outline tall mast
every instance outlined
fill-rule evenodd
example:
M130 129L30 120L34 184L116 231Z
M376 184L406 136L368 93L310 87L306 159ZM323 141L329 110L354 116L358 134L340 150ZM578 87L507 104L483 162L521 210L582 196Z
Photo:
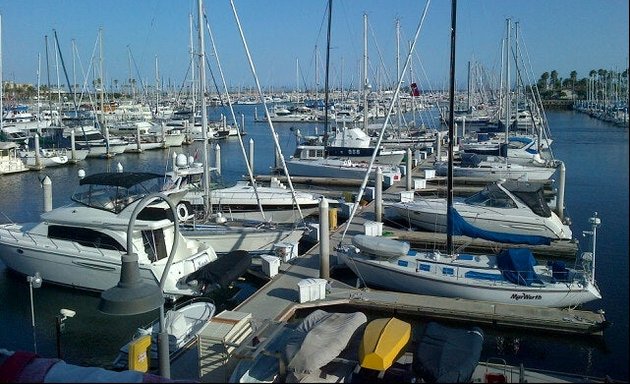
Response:
M446 244L448 256L453 254L453 242L452 238L453 232L453 170L454 125L454 110L455 76L455 53L456 31L456 6L457 0L452 0L451 25L451 41L450 64L449 93L448 148L447 193L447 242Z
M155 55L155 82L156 80L155 97L156 102L155 111L155 116L158 117L158 108L159 104L160 88L159 83L160 79L159 76L158 57L159 56Z
M191 107L192 111L190 121L191 126L190 129L193 129L195 120L194 116L195 114L195 93L196 95L195 88L195 64L193 30L193 18L192 14L189 14L189 20L190 42L190 49L191 71Z
M0 130L3 126L3 117L4 113L3 106L3 79L2 72L3 66L2 61L3 63L2 56L2 16L0 13Z
M104 129L105 125L104 97L104 88L103 65L103 55L102 32L102 26L99 29L99 76L100 98L100 103L101 117L100 122L102 125L101 129Z
M506 69L506 111L505 142L508 143L508 138L511 115L510 106L511 108L511 95L510 72L510 53L509 55L511 45L510 40L510 35L511 21L508 17L506 20L506 29L507 27L506 35L506 57L505 61Z
M364 44L363 67L364 82L363 85L363 115L364 119L363 124L364 131L368 132L367 131L368 121L368 92L370 87L368 77L368 54L367 31L367 15L368 14L364 13Z
M203 22L203 7L202 0L198 0L198 24L199 28L198 32L199 42L199 61L200 69L199 77L200 83L201 105L203 148L203 172L204 206L206 210L205 214L206 216L210 214L209 210L210 206L209 195L209 179L210 177L208 161L208 140L207 119L207 115L205 93L206 89L205 68L205 50Z
M400 70L400 21L397 17L396 22L396 81L398 81L401 75ZM402 111L400 99L399 97L397 100L398 114L397 112L398 125L398 129L399 135L402 128Z
M326 59L325 76L325 80L324 115L324 147L326 148L328 139L328 130L329 132L328 123L328 115L329 93L329 75L330 53L331 28L332 6L332 0L328 0L328 15L327 36ZM324 152L324 156L327 156L326 150Z
M470 113L471 111L471 65L470 61L468 61L467 74L468 74L467 79L467 113Z
M518 28L519 22L515 22L515 54L514 52L515 62L516 73L515 80L515 129L518 129L519 107L519 93L520 75L518 59Z

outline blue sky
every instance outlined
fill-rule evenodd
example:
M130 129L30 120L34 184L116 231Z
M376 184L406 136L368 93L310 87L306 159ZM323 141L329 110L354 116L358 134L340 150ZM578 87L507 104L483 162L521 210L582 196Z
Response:
M156 56L162 83L178 88L185 82L189 65L189 13L197 24L197 0L3 0L0 4L2 22L3 80L37 83L38 53L41 61L40 83L47 84L44 36L48 35L51 84L57 84L57 67L52 45L55 29L70 79L77 78L81 83L92 59L98 63L98 30L102 27L104 78L108 85L117 80L120 85L130 77L130 52L133 59L131 76L151 85L155 84ZM506 17L519 23L519 43L534 81L545 71L557 70L560 77L566 77L575 69L579 78L586 77L591 69L623 70L628 60L628 0L459 0L457 11L457 87L465 86L468 60L480 62L486 70L499 73L501 42L505 35ZM326 0L233 0L262 86L267 89L315 87L316 77L323 88L326 35ZM363 52L363 13L368 15L369 78L372 84L394 83L396 48L395 20L400 19L401 67L426 3L422 0L333 0L333 13L331 63L331 80L336 87L355 88L360 81ZM450 20L450 0L431 0L412 63L416 81L424 88L443 88L447 84L449 64ZM216 48L228 85L233 89L252 87L254 83L231 8L229 0L206 0L204 5L216 43ZM214 75L219 77L214 56L209 56ZM213 50L206 34L206 54ZM61 84L65 83L63 72L59 69ZM91 81L94 77L90 71L87 76ZM73 57L73 39L76 53ZM320 70L315 69L318 59Z

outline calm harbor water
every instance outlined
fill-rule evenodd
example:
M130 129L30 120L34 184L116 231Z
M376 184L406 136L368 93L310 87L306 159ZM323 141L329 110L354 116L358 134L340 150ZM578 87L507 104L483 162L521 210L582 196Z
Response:
M554 141L553 148L556 158L563 160L567 168L565 202L575 236L581 240L583 250L589 250L588 238L581 238L582 231L591 229L587 220L596 210L602 222L598 235L597 262L597 279L604 299L585 305L590 310L603 309L611 324L602 338L558 335L485 328L486 336L482 358L501 357L511 364L523 362L525 366L573 372L593 376L608 375L615 379L628 381L628 257L628 145L628 129L613 126L574 112L547 112ZM62 307L76 310L76 316L65 321L66 326L61 338L63 358L69 363L84 365L107 365L116 356L118 348L127 341L137 328L157 317L157 312L127 317L117 317L101 314L97 309L99 295L47 284L43 275L44 285L34 291L37 351L41 356L56 357L55 318ZM87 174L115 170L119 161L126 170L164 172L173 152L158 150L137 154L124 154L111 159L91 159L77 165L0 177L0 220L17 222L36 221L43 207L43 195L39 180L48 174L53 183L53 206L66 205L77 184L77 170L84 169ZM0 262L0 347L12 350L34 350L28 282L25 277L10 273ZM240 106L238 112L245 114L246 150L250 137L255 143L255 174L268 174L273 162L273 146L268 126L253 122L253 106ZM223 180L227 183L240 179L246 170L237 140L221 141ZM296 142L288 124L275 124L285 156L292 154ZM190 147L183 147L183 151L192 155L201 145L197 143ZM314 133L314 127L298 125L304 134ZM214 151L208 158L214 160Z

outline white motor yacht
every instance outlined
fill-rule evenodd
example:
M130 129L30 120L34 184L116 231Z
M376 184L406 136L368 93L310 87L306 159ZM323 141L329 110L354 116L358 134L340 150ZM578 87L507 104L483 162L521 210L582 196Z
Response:
M196 278L218 258L211 246L185 237L175 230L175 220L167 203L163 201L153 202L138 212L133 230L132 249L127 249L127 231L135 207L145 196L160 191L176 202L181 196L182 192L178 190L164 190L163 185L164 175L134 172L92 174L81 179L69 205L56 208L42 214L39 222L19 224L12 223L0 225L0 260L10 269L29 276L38 271L46 282L93 291L103 291L115 286L120 281L121 258L131 252L137 254L141 278L146 282L157 284L161 278L176 238L177 245L164 287L166 297L176 299L182 296L194 296L202 294L207 283Z
M541 242L553 240L572 240L572 232L548 206L544 197L542 183L536 183L502 180L488 185L482 190L468 198L455 200L453 206L457 212L466 223L482 231L494 233L498 239L507 242L519 243ZM447 225L447 203L445 198L420 198L410 202L400 202L392 204L397 217L403 221L417 227L428 231L445 233Z
M226 219L231 220L270 221L276 223L294 223L301 220L290 189L287 188L277 180L273 180L270 186L261 186L257 185L255 190L251 183L244 181L237 182L235 186L220 188L211 188L209 198L212 209L221 212ZM199 211L204 209L204 195L202 183L203 169L201 163L195 163L193 159L187 159L184 154L178 154L175 160L175 165L172 171L166 173L167 179L174 184L174 188L185 189L187 192L178 206L178 215L181 220L187 219L195 210ZM304 217L318 212L320 196L305 192L295 191L295 196ZM259 207L258 199L264 213L264 220Z

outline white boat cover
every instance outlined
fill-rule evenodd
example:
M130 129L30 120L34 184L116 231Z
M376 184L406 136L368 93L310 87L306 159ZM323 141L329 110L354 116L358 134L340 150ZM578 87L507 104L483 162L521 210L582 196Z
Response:
M355 235L352 240L352 244L362 251L379 257L388 258L392 258L406 256L410 249L409 243L381 237L379 236Z
M352 338L355 332L361 332L359 327L367 322L366 316L362 313L331 313L321 310L316 310L308 316L295 328L286 328L265 346L266 353L262 353L254 360L241 360L235 368L229 382L272 382L278 378L278 356L288 363L286 382L297 382L310 373L316 371L338 356Z
M288 364L287 371L291 373L299 380L301 375L307 375L315 372L338 356L344 350L359 327L367 322L367 316L361 312L347 313L329 313L322 310L315 310L297 329L302 332L306 332L300 347L293 356L288 353L294 349L296 345L287 344L287 356Z

